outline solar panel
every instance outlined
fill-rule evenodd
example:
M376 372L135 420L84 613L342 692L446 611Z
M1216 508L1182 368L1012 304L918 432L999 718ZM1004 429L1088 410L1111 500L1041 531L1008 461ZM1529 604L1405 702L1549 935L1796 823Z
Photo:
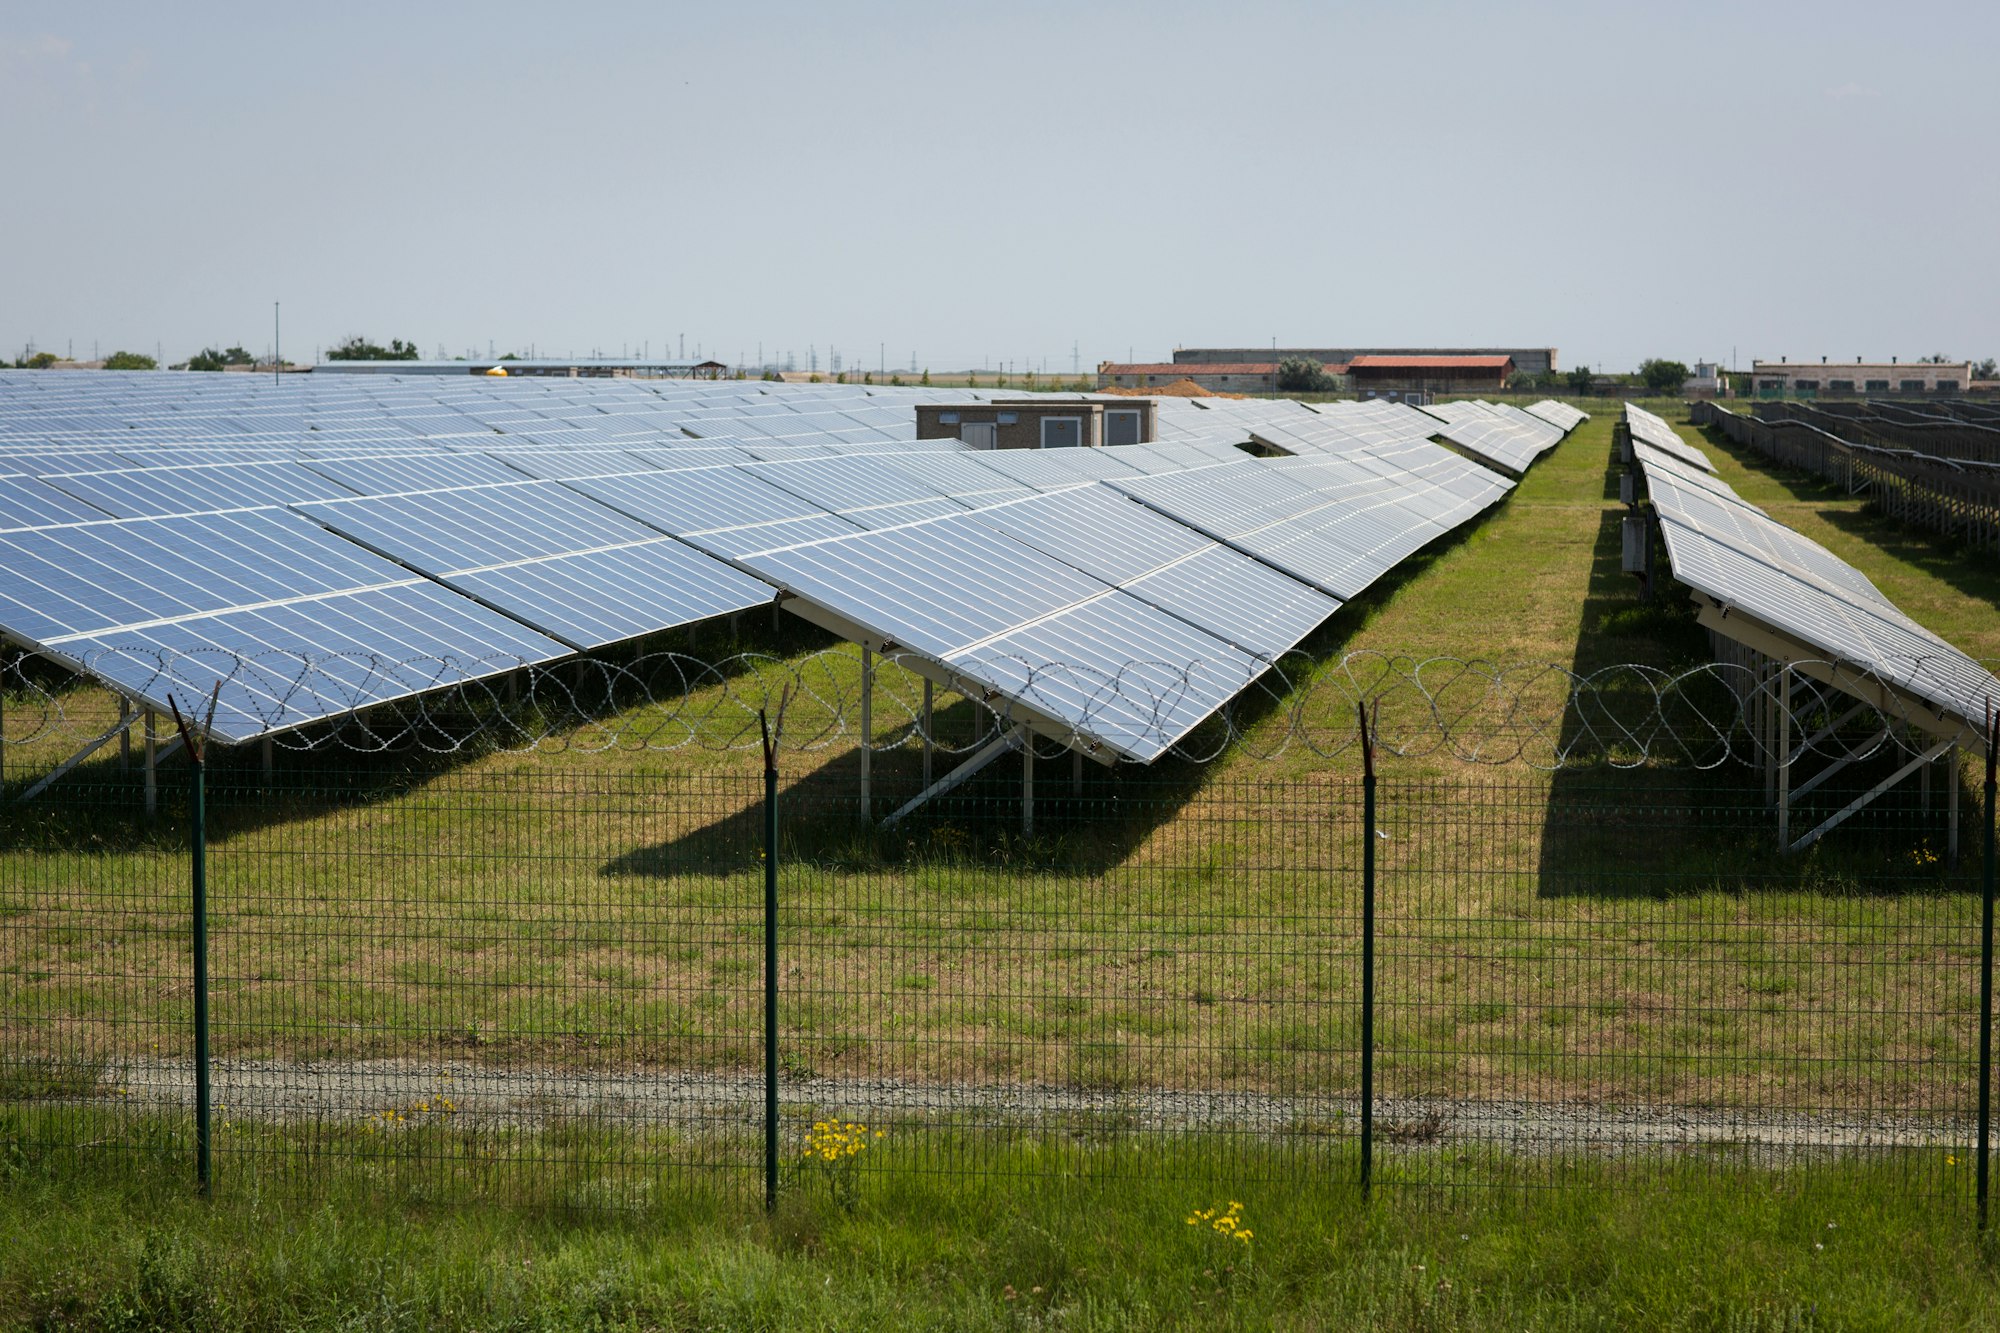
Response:
M352 490L296 462L167 467L49 476L48 483L114 516L131 518L205 513L351 495Z
M1253 654L1269 658L1281 656L1339 609L1340 602L1242 553L1224 546L1098 483L977 510L976 519Z
M1283 468L1248 460L1187 473L1112 482L1113 486L1165 514L1260 559L1337 598L1350 600L1400 561L1484 506L1460 505L1445 519L1434 518L1406 501L1410 487L1340 460L1293 460Z
M1624 413L1628 431L1635 440L1642 440L1684 462L1711 473L1715 471L1714 465L1704 452L1683 440L1668 422L1656 415L1631 403L1625 403Z
M556 483L522 483L300 506L301 511L348 537L524 621L545 634L583 649L596 648L767 602L771 589L712 558L693 550Z
M54 645L54 654L164 712L170 697L185 710L217 691L212 734L225 743L236 744L379 704L461 684L566 655L567 648L433 583L415 580L402 584L322 595L305 601L238 609L73 637Z
M872 634L884 652L912 650L1121 754L1147 762L1157 757L1258 675L1265 665L1237 648L979 522L969 514L749 556L745 565L802 600Z
M1567 433L1572 431L1584 421L1589 419L1589 415L1572 405L1553 400L1544 400L1527 406L1524 410L1558 427Z
M1989 700L2000 699L2000 681L1978 663L1907 616L1847 562L1740 499L1726 483L1645 442L1634 444L1676 580L1706 595L1727 612L1747 615L1788 636L1825 662L1846 663L1895 683L1922 700L1977 725Z
M1424 406L1421 410L1437 419L1440 425L1433 431L1483 461L1519 476L1561 439L1561 432L1539 421L1534 428L1494 412L1478 403L1456 402Z
M306 464L311 470L324 475L356 495L375 496L522 480L524 474L496 458L478 454L399 455L319 459Z
M839 517L748 470L729 466L676 472L575 479L570 487L654 528L684 538L706 550L732 555L857 531L859 525Z
M0 476L0 531L65 523L83 522L107 517L106 513L30 476Z
M170 687L185 706L224 681L215 732L230 743L370 704L565 654L564 647L381 559L284 510L266 509L202 516L102 522L0 534L0 565L10 576L0 587L0 621L10 638L83 667L159 709ZM239 656L260 662L242 670Z

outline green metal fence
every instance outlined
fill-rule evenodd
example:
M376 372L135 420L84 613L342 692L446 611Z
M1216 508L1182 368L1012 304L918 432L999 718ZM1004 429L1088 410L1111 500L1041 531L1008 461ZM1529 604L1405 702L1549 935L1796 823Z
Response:
M895 824L885 820L924 780L917 747L876 751L864 809L854 749L701 757L569 752L291 755L267 772L252 754L162 765L151 817L139 766L105 758L24 803L16 780L0 820L0 1142L54 1170L83 1155L141 1154L184 1163L189 1180L309 1196L342 1171L430 1199L618 1209L700 1187L768 1197L796 1183L846 1190L893 1171L1310 1172L1385 1191L1602 1185L1607 1160L1637 1183L1658 1163L1799 1175L1856 1154L1886 1160L1901 1188L1969 1211L1982 1191L1991 1069L1992 780L1969 767L1896 790L1801 855L1777 851L1767 786L1755 766L1524 769L1355 752L1107 769L1047 753L1003 761ZM1949 854L1949 783L1984 831L1958 865Z

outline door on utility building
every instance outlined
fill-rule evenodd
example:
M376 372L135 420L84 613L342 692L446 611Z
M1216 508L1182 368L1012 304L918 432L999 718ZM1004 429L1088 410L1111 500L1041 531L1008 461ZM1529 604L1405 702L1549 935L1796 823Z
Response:
M1140 443L1140 412L1136 410L1107 411L1104 415L1105 444L1114 446Z
M1045 449L1052 448L1081 447L1082 419L1078 417L1044 417L1041 423L1041 447Z
M991 421L981 423L965 423L961 425L959 434L962 441L974 448L990 450L996 448L997 440L997 425Z

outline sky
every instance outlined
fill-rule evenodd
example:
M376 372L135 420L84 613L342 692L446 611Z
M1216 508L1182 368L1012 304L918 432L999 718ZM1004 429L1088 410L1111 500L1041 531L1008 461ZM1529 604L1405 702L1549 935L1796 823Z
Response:
M350 335L414 341L425 353L692 354L889 370L989 365L1067 373L1105 359L1167 359L1176 346L1557 346L1561 365L1628 370L1641 359L2000 357L2000 169L1995 166L2000 5L1944 2L1908 12L1850 3L1041 4L354 3L335 5L0 4L0 352L137 350L180 361L205 345L268 349L279 309L284 355L300 361Z

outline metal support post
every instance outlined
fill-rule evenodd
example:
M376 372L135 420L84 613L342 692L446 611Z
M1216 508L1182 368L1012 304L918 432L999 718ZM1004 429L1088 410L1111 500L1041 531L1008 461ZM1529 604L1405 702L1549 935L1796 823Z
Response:
M151 708L144 711L143 759L144 765L144 810L149 817L157 813L157 716Z
M1949 867L1956 868L1960 853L1960 789L1961 771L1960 748L1955 741L1948 753L1945 771L1947 786L1947 809L1948 813L1947 858Z
M872 733L872 706L874 659L873 652L864 646L862 652L860 710L860 812L864 822L871 821Z
M119 766L121 774L129 772L131 755L130 723L132 708L130 700L120 695L119 704L119 718L121 729L119 739Z
M1078 749L1072 749L1072 796L1081 798L1083 786L1084 765L1083 752Z
M1035 753L1032 733L1023 735L1023 747L1022 827L1024 836L1032 836L1034 820L1034 779Z
M1791 690L1792 674L1788 666L1780 667L1778 722L1779 740L1776 752L1777 770L1776 774L1778 835L1779 846L1781 850L1789 845L1791 757Z
M934 684L926 677L923 687L922 722L922 788L927 789L932 785L935 747L934 734Z
M271 782L274 771L274 748L272 739L267 735L261 740L261 764L263 777L267 785Z
M779 1072L778 1031L778 849L776 738L762 709L759 714L764 754L764 1068L764 1190L766 1211L774 1209L777 1203L779 1148L778 1076ZM782 728L783 708L781 702L778 725Z
M1365 1201L1371 1196L1374 1105L1374 988L1376 880L1375 854L1376 830L1376 779L1373 760L1373 745L1365 701L1359 703L1362 752L1364 764L1363 797L1362 993L1361 998L1361 1188Z
M207 732L212 723L216 696L212 693L208 712L199 733L169 697L190 767L189 799L190 821L191 923L192 938L197 1185L204 1200L212 1194L212 1113L209 1016L208 937L205 852L205 759Z
M1979 1227L1984 1231L1988 1221L1991 1095L1993 1079L1992 1050L1994 934L1996 871L1996 756L2000 756L2000 719L1995 718L1989 701L1986 731L1985 829L1981 929L1981 963L1977 1113L1976 1186Z

